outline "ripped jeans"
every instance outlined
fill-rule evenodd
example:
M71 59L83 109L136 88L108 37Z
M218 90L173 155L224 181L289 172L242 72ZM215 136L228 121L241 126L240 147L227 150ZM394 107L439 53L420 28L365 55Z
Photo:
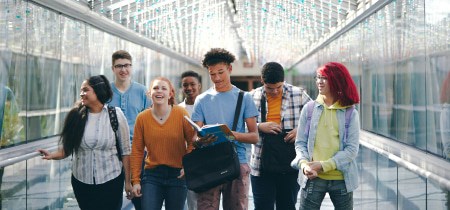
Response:
M336 210L353 210L353 192L347 192L345 182L344 180L326 180L319 178L314 178L316 179L308 180L304 188L301 189L300 198L300 210L319 210L326 193L328 192L331 200Z

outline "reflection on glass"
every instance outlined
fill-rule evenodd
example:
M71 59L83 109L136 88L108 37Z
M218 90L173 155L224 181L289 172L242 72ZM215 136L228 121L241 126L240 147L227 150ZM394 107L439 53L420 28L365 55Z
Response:
M61 49L61 56L62 60L61 65L61 73L60 80L63 87L60 91L60 113L58 121L59 122L58 131L63 127L63 125L66 113L70 110L79 97L79 88L85 77L83 69L85 50L84 46L85 40L85 24L81 22L65 17L61 17L61 34L62 38Z
M449 189L446 189L442 187L437 183L428 180L427 185L427 209L449 209L450 207Z
M25 42L24 36L26 31L26 16L25 12L26 2L20 1L13 2L11 1L1 1L0 5L0 89L0 149L6 147L19 144L24 141L24 131L22 121L22 117L24 113L20 113L24 100L24 95L21 88L21 81L25 80L23 68L26 65L23 58Z
M450 72L449 72L443 84L440 100L442 104L442 109L440 117L440 121L441 129L440 127L443 149L442 148L444 157L448 160L450 160Z
M5 167L0 168L0 193L1 197L0 202L0 209L26 209L26 188L27 184L26 173L26 162L24 161L19 163Z
M397 209L397 164L386 157L378 154L378 158L377 191L377 209Z
M56 110L59 98L58 91L60 88L59 84L60 68L60 28L59 20L59 15L47 9L32 4L28 4L27 33L27 75L28 79L27 90L27 140L33 140L48 136L56 135L59 131L54 128L59 128L59 122L56 121Z
M427 194L426 191L426 179L408 170L403 167L398 167L398 209L404 209L413 210L426 209Z
M1 131L0 129L1 139L0 148L15 144L17 141L18 134L22 127L21 121L19 117L19 109L16 102L15 98L11 90L0 82L0 125Z
M448 42L450 34L450 3L436 0L399 0L390 3L359 23L353 28L334 40L300 63L293 67L296 85L303 86L307 90L313 90L314 84L307 78L312 78L313 70L324 63L331 61L340 61L350 67L352 76L356 83L360 82L361 100L361 127L366 130L400 141L417 148L428 151L441 156L442 152L440 125L441 106L439 100L443 78L447 75L450 64L450 52ZM315 96L311 91L310 95Z
M366 210L371 209L376 209L377 195L377 153L365 147L361 147L361 156L362 154L361 161L362 159L361 168L361 172L360 176L362 177L361 184L360 189L361 187L362 199L361 208Z
M32 159L27 160L26 194L27 194L27 209L71 209L67 207L74 205L74 203L69 201L74 199L74 195L71 186L71 170L72 164L69 158L59 161L46 161L41 159L41 157L37 157ZM76 202L74 207L78 208Z

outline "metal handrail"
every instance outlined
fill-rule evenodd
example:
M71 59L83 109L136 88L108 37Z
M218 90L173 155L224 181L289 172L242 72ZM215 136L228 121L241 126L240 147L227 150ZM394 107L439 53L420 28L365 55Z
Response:
M30 152L32 153L28 153L28 154L15 157L2 161L0 161L0 168L3 167L27 160L41 155L41 153L39 152ZM46 150L50 152L51 151L56 151L58 148L58 146L52 146L54 147L46 148Z
M399 165L419 175L439 184L447 189L450 189L450 163L445 160L434 155L396 141L362 130L360 132L360 144L365 147L377 153L386 157Z
M3 149L0 150L0 167L4 167L36 157L41 155L41 153L36 151L39 147L40 148L44 149L50 152L52 152L58 149L59 136L54 136L54 137L43 139L20 145L9 148Z

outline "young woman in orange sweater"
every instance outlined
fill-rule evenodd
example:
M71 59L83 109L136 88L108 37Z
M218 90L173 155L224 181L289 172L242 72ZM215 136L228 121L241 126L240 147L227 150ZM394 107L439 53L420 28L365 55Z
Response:
M142 196L141 201L142 209L156 210L161 208L165 200L165 209L178 210L184 209L185 202L188 190L184 179L181 179L184 175L182 168L182 157L193 149L191 140L193 136L193 128L182 116L189 116L188 112L182 107L174 105L174 99L175 91L172 85L168 79L162 77L158 77L152 81L149 93L153 102L152 107L142 112L137 116L134 133L131 156L131 165L133 189L133 194L138 197ZM145 165L144 174L142 180L139 177L141 171L141 167L145 146L148 153L145 159Z

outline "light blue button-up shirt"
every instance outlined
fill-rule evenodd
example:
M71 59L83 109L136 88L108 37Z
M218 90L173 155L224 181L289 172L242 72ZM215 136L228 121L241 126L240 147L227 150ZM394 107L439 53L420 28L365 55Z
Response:
M118 90L115 86L114 82L110 83L113 90L113 95L112 100L108 105L119 107L122 111L127 119L130 132L130 137L132 141L136 117L139 113L148 108L151 104L150 98L146 96L147 90L144 85L131 81L131 85L127 91L123 93Z

